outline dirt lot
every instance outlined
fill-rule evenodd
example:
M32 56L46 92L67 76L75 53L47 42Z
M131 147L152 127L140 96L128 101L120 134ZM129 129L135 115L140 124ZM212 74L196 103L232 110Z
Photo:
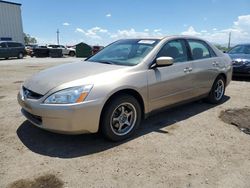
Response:
M43 69L58 64L72 62L74 58L53 59L49 58L33 59L29 58L22 60L0 60L0 187L10 187L14 188L25 187L51 187L55 188L64 187L74 188L81 187L198 187L250 188L250 135L241 132L236 126L224 123L219 117L222 110L250 107L250 82L244 80L233 81L227 89L224 103L217 106L211 105L201 102L196 102L162 112L145 120L134 138L122 143L112 143L105 140L96 134L92 135L66 136L43 131L31 125L21 114L16 100L16 96L22 82L31 75Z

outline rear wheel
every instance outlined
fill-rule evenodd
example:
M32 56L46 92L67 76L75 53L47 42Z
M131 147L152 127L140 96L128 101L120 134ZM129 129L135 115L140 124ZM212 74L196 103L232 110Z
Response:
M207 101L213 104L217 104L220 103L223 99L225 91L225 78L222 76L218 76L215 81L213 85L211 90L207 99L209 100Z
M120 141L125 139L129 137L133 134L140 124L141 120L141 110L140 106L138 102L133 96L127 95L123 95L118 97L117 97L108 103L105 107L102 115L101 126L101 131L104 136L109 139L113 141Z
M23 54L21 51L20 54L19 52L17 58L20 59L22 59L24 55Z

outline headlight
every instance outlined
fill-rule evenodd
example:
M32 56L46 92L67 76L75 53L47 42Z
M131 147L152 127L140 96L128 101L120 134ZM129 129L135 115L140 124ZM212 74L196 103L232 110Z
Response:
M74 87L70 88L59 91L49 96L44 102L44 103L49 104L67 104L78 103L83 102L89 93L93 86L94 85L84 85L86 86L82 86Z

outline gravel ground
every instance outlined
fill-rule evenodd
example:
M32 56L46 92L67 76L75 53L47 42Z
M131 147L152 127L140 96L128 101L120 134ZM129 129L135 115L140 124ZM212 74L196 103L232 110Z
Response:
M97 134L72 136L61 135L47 132L33 126L20 114L20 108L17 103L16 96L21 84L26 78L39 71L58 64L72 62L77 58L63 58L59 59L45 58L26 58L22 60L0 60L0 187L9 187L13 188L26 187L64 187L74 188L81 187L195 187L250 188L250 135L241 132L236 126L225 123L219 118L220 112L229 109L250 108L250 80L242 80L232 81L227 90L224 102L220 105L216 106L200 102L196 102L168 110L153 116L143 122L138 133L131 139L121 143L113 143L105 140Z

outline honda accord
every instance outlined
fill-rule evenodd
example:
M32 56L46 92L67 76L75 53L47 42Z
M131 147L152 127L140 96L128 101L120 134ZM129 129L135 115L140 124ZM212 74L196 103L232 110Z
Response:
M212 103L217 104L223 100L225 89L231 80L232 74L232 63L230 57L226 54L224 54L208 42L198 38L185 36L170 36L161 38L127 39L119 40L109 45L93 56L83 61L61 65L44 70L25 81L18 95L18 101L22 108L21 111L26 118L37 127L54 132L70 134L93 133L100 131L107 138L114 141L119 141L130 137L136 130L140 124L142 118L146 118L151 112L171 106L203 98Z

